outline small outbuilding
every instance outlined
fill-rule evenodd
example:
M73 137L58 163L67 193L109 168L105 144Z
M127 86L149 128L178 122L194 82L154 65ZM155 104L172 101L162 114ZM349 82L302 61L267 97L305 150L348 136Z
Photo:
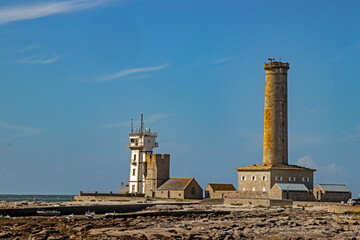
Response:
M160 187L155 190L155 197L166 198L190 199L202 199L203 195L203 190L201 187L194 178L170 178L165 182L160 186Z
M235 193L236 191L235 186L234 188L233 184L220 184L210 183L205 189L205 198L225 198L227 193L228 194L231 193Z
M270 199L291 199L294 201L313 201L314 197L312 193L304 184L296 183L277 183L271 188L270 193Z
M345 202L349 199L351 198L352 194L351 192L345 184L318 184L314 189L313 193L315 198L317 201L328 202L339 202L343 201Z

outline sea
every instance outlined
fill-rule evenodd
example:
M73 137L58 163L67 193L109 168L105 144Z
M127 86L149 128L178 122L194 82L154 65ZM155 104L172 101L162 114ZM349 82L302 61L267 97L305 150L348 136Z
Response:
M36 201L51 202L62 202L71 201L74 199L74 195L40 195L22 194L0 194L0 201L13 201L11 202L20 201L34 201L36 198Z

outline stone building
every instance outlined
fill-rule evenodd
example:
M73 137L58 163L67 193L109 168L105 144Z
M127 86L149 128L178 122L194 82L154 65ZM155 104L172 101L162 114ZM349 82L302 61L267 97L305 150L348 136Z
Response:
M345 184L319 184L314 188L313 192L314 196L317 201L328 202L339 202L343 201L346 202L347 200L351 198L352 194Z
M198 199L202 198L202 189L199 185L194 178L170 178L170 154L146 154L145 158L145 162L143 163L145 182L145 196L148 197L170 198L191 199Z
M265 83L265 97L264 120L263 155L263 163L239 168L235 168L238 172L238 197L255 198L270 198L270 190L276 183L280 184L302 184L308 189L313 189L313 172L316 170L288 164L288 140L287 99L287 72L289 68L289 63L285 63L278 61L272 62L265 63L264 68L266 72ZM234 196L233 194L228 196Z
M203 196L203 190L194 178L170 178L157 189L155 191L155 197L166 198L188 199L201 199Z
M170 155L168 154L147 154L145 158L144 166L145 172L144 171L145 179L145 196L150 197L155 197L155 190L159 188L162 184L168 180L170 176Z
M276 183L271 189L269 195L270 199L291 199L295 201L313 201L314 199L313 193L303 184L301 183Z
M269 192L272 187L277 183L301 184L305 185L309 189L313 189L313 169L293 165L277 164L268 165L266 164L254 164L254 165L238 168L238 193L249 198L269 198Z
M223 198L228 194L232 193L236 193L236 191L235 187L231 184L218 184L210 183L205 189L205 198Z

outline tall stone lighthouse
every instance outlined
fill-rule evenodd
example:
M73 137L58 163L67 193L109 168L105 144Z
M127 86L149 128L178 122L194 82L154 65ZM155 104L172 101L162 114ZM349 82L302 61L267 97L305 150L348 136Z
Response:
M263 164L288 164L288 132L287 125L288 127L287 114L287 72L289 68L289 63L276 62L272 62L265 63L264 68L266 72L265 81L265 97L264 120L263 156Z
M151 129L144 129L143 113L141 113L141 125L140 129L133 131L133 124L131 121L131 131L129 134L129 141L127 145L131 150L130 170L129 179L129 193L136 194L145 194L145 154L152 154L155 147L158 147L158 143L156 141L157 133L149 131Z
M238 171L238 193L244 198L268 198L270 190L276 183L282 186L288 187L304 185L304 189L313 189L313 173L316 169L311 169L295 165L288 164L288 124L287 79L289 67L289 63L284 63L280 61L272 61L275 59L269 58L270 62L264 63L265 75L265 95L264 118L263 158L262 164L255 164L235 169Z

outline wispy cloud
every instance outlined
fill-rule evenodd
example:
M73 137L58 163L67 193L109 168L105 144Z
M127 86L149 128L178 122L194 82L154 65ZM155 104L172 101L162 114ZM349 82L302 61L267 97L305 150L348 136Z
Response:
M0 140L7 140L15 138L23 137L29 135L39 132L39 129L38 129L31 127L21 125L7 124L9 123L0 122L0 128L6 129L8 130L12 130L14 133L9 136L3 137L5 136L0 137Z
M56 62L59 58L58 56L50 57L48 57L46 58L39 55L35 55L21 59L18 60L13 62L13 63L20 64L48 64Z
M150 118L146 120L145 118L144 122L146 123L149 123L158 121L165 118L169 117L169 115L162 113L157 113L159 114L155 114L151 116L150 117ZM125 121L127 122L122 122L111 124L109 124L98 127L100 129L108 128L119 127L126 126L130 126L131 122L129 121ZM134 121L134 124L140 124L140 121Z
M47 3L39 4L17 6L0 8L0 24L3 24L17 21L34 19L52 15L83 10L95 7L109 2L109 0L75 0L73 1L63 1Z
M211 63L216 64L217 64L233 60L233 58L231 57L225 57L227 58L222 58L215 60Z
M20 52L28 52L34 50L38 48L39 47L33 44L30 44L25 47L17 51Z
M344 52L331 58L330 57L330 61L336 61L341 59L353 53L355 50L360 48L360 42L355 42L357 43L352 44L347 47L348 50L347 50Z
M311 168L317 170L317 174L319 178L319 180L326 181L334 181L334 178L338 178L336 180L340 179L341 180L345 180L346 175L344 169L334 163L333 163L326 165L319 165L309 156L306 156L299 158L296 164L300 166Z
M360 126L357 126L352 133L345 135L346 136L341 139L342 142L351 142L360 141Z
M96 80L96 82L103 82L115 79L123 78L123 77L135 74L149 72L158 71L166 68L171 65L167 63L167 64L160 65L156 66L148 67L135 68L131 69L126 69L113 74L108 75L101 77Z

